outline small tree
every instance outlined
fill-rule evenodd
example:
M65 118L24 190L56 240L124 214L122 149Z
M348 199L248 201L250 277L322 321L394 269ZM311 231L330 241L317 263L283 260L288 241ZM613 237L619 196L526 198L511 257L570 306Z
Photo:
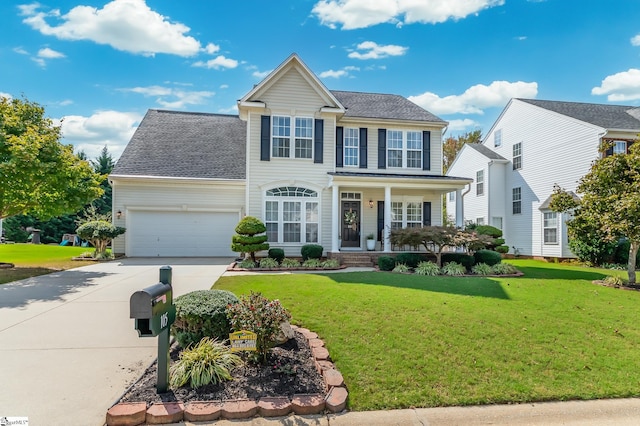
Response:
M90 242L95 247L95 251L93 257L97 259L102 259L107 258L106 249L111 240L125 232L125 228L121 227L117 227L106 221L101 220L87 222L80 226L76 231L76 232L81 238Z
M415 228L394 229L391 232L390 240L392 244L403 245L409 245L414 247L423 246L427 251L435 256L437 265L442 267L442 253L447 248L464 247L471 250L477 250L483 248L490 238L476 233L458 229L454 227L434 226L425 226L427 227Z
M269 249L269 244L266 242L268 238L267 235L256 235L266 232L266 227L263 222L256 218L251 216L245 216L238 224L235 229L236 234L232 238L232 243L231 247L233 251L241 253L249 253L253 262L256 262L255 252Z

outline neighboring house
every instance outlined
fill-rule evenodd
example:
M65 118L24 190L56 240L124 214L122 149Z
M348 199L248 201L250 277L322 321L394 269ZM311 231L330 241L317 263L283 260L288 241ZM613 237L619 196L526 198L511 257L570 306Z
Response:
M456 224L460 226L469 222L493 225L501 229L512 253L516 250L521 254L548 257L574 257L567 245L566 215L549 211L549 201L555 184L569 191L575 192L578 182L590 169L592 162L604 155L626 153L640 131L640 107L523 99L511 99L482 142L478 144L464 145L447 173L457 176L464 176L475 180L466 191L451 192L447 198L447 211L455 214ZM607 151L601 152L603 142L611 146Z
M258 217L266 224L269 246L283 248L288 256L299 255L303 244L313 243L322 245L327 253L342 250L364 250L366 234L377 234L377 250L390 251L389 232L394 228L441 224L441 195L464 187L471 179L442 176L442 133L447 123L401 96L328 90L294 53L238 102L239 116L149 110L112 172L114 224L128 228L126 233L114 240L114 252L133 256L233 256L230 247L236 224L245 215Z

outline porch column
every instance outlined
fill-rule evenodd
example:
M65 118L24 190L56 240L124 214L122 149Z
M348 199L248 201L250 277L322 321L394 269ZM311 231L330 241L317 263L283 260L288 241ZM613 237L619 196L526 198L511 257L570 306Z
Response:
M390 234L391 228L391 187L386 185L385 189L384 212L384 217L383 240L383 251L387 252L391 252Z
M456 200L455 198L456 203L455 208L456 206L456 216L455 214L456 220L456 227L461 228L464 226L464 214L463 203L462 190L458 189L457 191L456 189Z
M339 235L340 231L339 210L340 206L339 195L339 187L335 183L332 187L332 202L331 225L331 252L338 252L340 247L339 246Z

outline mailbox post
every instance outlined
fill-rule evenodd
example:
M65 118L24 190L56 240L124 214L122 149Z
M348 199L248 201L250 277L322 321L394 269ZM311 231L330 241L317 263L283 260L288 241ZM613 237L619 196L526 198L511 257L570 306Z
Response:
M170 266L162 266L160 270L160 282L136 292L130 297L130 318L135 319L135 327L140 337L153 337L158 336L157 385L157 393L163 393L168 390L169 374L168 362L169 356L170 326L174 323L176 315L176 309L173 303L171 280L172 280L172 271Z

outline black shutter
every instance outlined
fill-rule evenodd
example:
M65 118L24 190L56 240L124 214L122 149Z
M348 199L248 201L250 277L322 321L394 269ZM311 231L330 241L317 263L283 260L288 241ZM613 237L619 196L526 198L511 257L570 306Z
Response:
M314 163L323 163L323 139L324 123L323 119L315 119L314 146Z
M261 138L260 161L270 161L270 116L264 115L261 118Z
M606 149L604 157L608 157L613 155L613 145L611 141L607 141L608 145L609 144L611 145Z
M423 225L426 226L431 226L431 202L423 202Z
M378 169L386 169L386 129L378 129Z
M359 131L360 142L359 153L359 167L367 169L367 151L368 153L367 144L367 128L360 128Z
M383 242L384 232L383 234L384 224L384 201L378 201L377 204L377 223L378 237L378 241L379 241Z
M430 131L423 131L423 170L430 170L431 155L430 135Z
M631 147L635 141L627 141L626 149L626 153L628 154Z
M336 128L336 167L343 167L343 127L339 126L337 127Z

